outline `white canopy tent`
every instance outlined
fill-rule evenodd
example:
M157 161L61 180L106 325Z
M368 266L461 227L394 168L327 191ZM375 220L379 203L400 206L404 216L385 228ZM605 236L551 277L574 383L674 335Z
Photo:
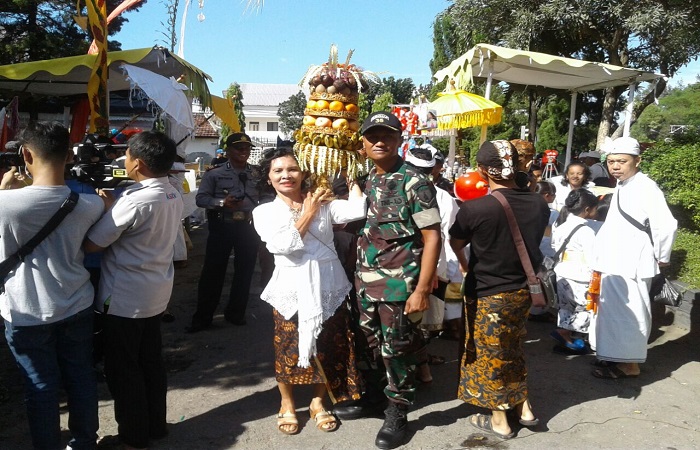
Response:
M628 136L631 123L631 113L636 85L640 82L652 82L665 76L640 70L596 62L592 62L522 50L513 49L486 44L478 44L463 55L451 62L449 66L437 72L433 77L439 82L447 78L455 79L457 87L464 89L473 82L473 78L487 78L485 97L490 99L490 91L493 80L528 86L537 86L571 91L571 104L565 166L570 163L577 93L624 85L630 86L629 98L624 125L624 135Z

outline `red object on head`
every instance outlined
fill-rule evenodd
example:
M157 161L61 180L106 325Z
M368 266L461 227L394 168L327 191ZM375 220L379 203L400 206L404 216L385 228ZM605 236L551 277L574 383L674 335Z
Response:
M469 200L484 196L488 193L488 182L482 178L478 172L474 171L475 172L469 172L456 179L454 185L454 192L457 197L458 198L463 201Z

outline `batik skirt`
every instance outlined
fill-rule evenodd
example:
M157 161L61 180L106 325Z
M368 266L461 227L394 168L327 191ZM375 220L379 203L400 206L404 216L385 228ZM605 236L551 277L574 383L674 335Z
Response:
M311 359L310 367L302 368L297 366L299 353L298 346L298 324L296 315L289 320L285 320L282 315L273 308L274 328L275 372L277 381L286 384L326 384L332 403L348 400L359 399L361 391L360 376L356 366L356 359L353 334L350 327L351 314L345 303L338 308L334 315L325 322L316 343L317 347L316 357Z
M521 289L500 294L482 297L475 301L471 300L466 302L465 310L466 324L466 340L461 362L461 371L457 397L468 403L491 410L508 410L528 399L527 383L527 372L522 345L522 340L525 334L525 325L531 303L528 289Z

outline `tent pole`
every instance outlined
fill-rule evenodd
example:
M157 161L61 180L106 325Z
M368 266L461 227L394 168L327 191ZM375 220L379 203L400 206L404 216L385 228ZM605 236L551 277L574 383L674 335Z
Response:
M567 144L565 160L565 171L571 161L572 149L573 140L574 126L576 109L577 95L578 94L575 90L571 95L569 125L567 140Z
M448 167L452 168L454 165L456 154L456 130L452 129L450 132L449 148L448 155Z
M489 64L488 73L485 92L485 98L490 101L491 85L492 87L493 75L494 63L492 59L489 59ZM487 137L487 125L483 124L481 128L480 141L480 145L486 141Z
M628 137L630 133L631 121L632 113L634 105L634 101L636 88L636 83L632 83L629 85L628 104L626 107L625 122L624 121L623 136Z

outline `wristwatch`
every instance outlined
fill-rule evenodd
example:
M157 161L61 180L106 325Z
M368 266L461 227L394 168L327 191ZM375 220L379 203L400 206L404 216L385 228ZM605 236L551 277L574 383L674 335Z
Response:
M219 199L219 207L223 208L224 206L225 199L221 199L220 201Z

